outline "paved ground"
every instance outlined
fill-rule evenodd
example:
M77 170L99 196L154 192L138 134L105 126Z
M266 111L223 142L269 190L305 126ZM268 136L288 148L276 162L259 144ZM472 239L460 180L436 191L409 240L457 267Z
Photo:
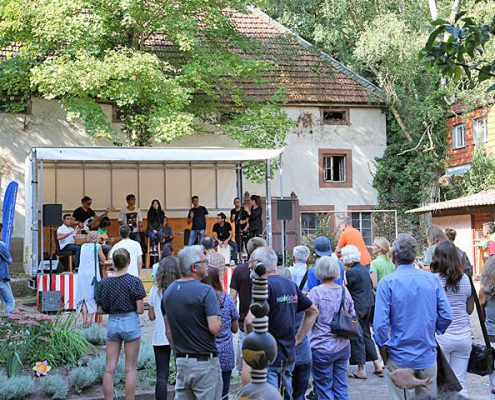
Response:
M388 393L384 378L380 378L373 375L373 368L371 363L367 364L368 380L349 379L350 400L383 400L388 399ZM470 399L474 400L489 399L489 381L488 377L480 377L476 375L468 374L467 378L468 388ZM147 318L147 311L141 318L143 325L143 338L151 341L153 330L153 323ZM471 324L473 329L474 341L478 343L482 343L482 335L475 309L475 311L471 317ZM233 376L233 381L236 382L237 378Z

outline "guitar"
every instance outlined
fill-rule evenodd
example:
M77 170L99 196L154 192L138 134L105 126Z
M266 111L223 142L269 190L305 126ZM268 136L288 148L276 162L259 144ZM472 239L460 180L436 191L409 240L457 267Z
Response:
M88 231L92 229L97 227L99 223L104 217L108 215L108 213L118 211L117 209L113 208L107 208L107 210L99 216L91 217L86 220L82 223L83 225L82 230Z

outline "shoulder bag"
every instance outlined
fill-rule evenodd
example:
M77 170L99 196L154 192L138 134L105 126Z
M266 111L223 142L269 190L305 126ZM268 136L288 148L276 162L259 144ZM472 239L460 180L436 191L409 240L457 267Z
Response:
M307 269L299 286L299 289L302 291L307 281L308 276L309 272L309 269Z
M494 349L491 347L489 338L487 332L484 316L472 279L468 276L471 285L472 293L476 307L479 320L485 344L472 344L472 348L468 364L467 372L482 376L491 374L494 370Z
M92 284L94 291L94 297L96 298L98 291L99 287L99 283L100 283L97 276L98 275L97 272L99 268L99 264L97 248L96 243L94 245L94 268L95 274L93 279Z
M339 310L335 313L332 321L330 326L332 332L337 336L352 339L363 336L362 330L357 318L348 313L344 308L345 296L345 289L342 285L342 296L340 305Z

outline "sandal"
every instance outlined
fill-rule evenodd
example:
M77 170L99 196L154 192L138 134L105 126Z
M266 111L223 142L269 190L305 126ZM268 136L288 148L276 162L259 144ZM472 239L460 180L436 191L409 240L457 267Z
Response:
M358 373L355 372L351 372L353 373L349 374L349 378L359 379L361 380L365 380L369 378L365 377L362 377L356 374Z
M383 370L377 371L376 370L372 373L375 375L379 377L383 377L382 378L384 377L384 372Z

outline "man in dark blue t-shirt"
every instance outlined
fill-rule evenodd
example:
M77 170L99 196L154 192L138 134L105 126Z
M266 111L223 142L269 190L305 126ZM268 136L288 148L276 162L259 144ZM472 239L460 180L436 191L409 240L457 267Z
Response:
M189 211L187 218L187 222L188 224L192 223L188 244L190 246L197 244L197 240L198 234L200 238L199 243L204 239L205 230L207 226L208 214L207 209L203 206L199 204L199 197L194 195L191 199L193 207Z
M255 250L250 256L250 265L253 269L256 264L262 262L265 266L269 292L268 301L270 308L269 315L269 331L276 340L277 344L277 356L274 362L268 368L267 381L278 389L281 388L285 398L292 398L292 373L295 361L295 346L304 339L316 320L318 313L316 306L305 296L294 282L278 275L277 266L277 254L269 247L263 247ZM304 318L298 332L296 332L296 313L304 311ZM251 331L252 327L253 314L249 313L245 320L247 330Z

